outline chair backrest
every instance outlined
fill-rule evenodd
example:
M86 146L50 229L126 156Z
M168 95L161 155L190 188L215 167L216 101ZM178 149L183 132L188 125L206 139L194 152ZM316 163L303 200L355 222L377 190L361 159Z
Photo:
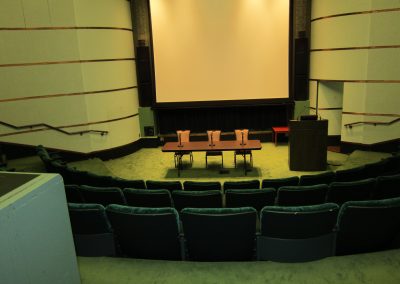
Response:
M208 130L207 133L208 138L208 142L211 143L211 134L212 136L212 141L215 142L220 141L220 139L221 131L219 130Z
M396 155L392 156L385 159L386 161L384 175L391 175L400 174L400 155L399 153Z
M180 140L180 142L189 142L190 138L190 130L179 130L177 131L178 141Z
M277 196L277 205L282 206L300 206L321 204L325 203L327 190L328 190L328 186L325 184L318 184L320 185L304 186L285 186L278 189Z
M175 209L179 212L184 208L192 207L195 208L222 208L222 193L218 190L196 191L181 191L177 190L172 192L172 197Z
M196 190L194 191L201 190L221 190L221 183L219 182L215 182L209 181L211 182L190 181L186 181L183 183L183 187L185 191L189 191Z
M365 177L368 178L373 178L384 175L386 166L388 162L386 159L385 159L378 161L378 162L366 164L364 166Z
M248 139L249 131L248 129L237 129L234 131L235 133L236 140L242 142L247 143Z
M90 203L99 204L106 206L110 204L118 204L125 205L126 203L125 198L120 188L112 187L98 187L82 185L79 189L86 203Z
M113 179L111 176L99 175L89 172L88 173L86 178L86 182L83 184L85 185L97 187L118 187L113 184Z
M198 261L237 261L252 260L254 256L256 226L257 214L255 208L246 207L240 208L223 208L219 209L205 208L187 208L182 210L181 215L183 229L187 247L188 259Z
M374 192L374 198L381 199L397 197L400 197L400 174L396 174L398 175L384 176L377 177L376 182L376 186Z
M76 252L78 256L114 256L116 253L113 231L105 212L105 208L99 204L82 204L68 203L69 214L74 240Z
M336 203L340 205L347 201L353 201L368 200L371 198L375 185L375 179L372 178L363 180L350 182L334 182L329 185L327 196L327 202Z
M224 182L223 186L224 190L231 189L259 189L260 187L260 181L258 180L247 180L243 181L228 181Z
M166 189L170 191L177 190L182 190L182 184L178 181L158 181L148 180L147 179L146 184L147 189Z
M392 248L393 242L399 237L400 229L400 198L365 201L350 201L343 204L340 210L338 218L338 230L336 250L336 255L343 255L378 251Z
M337 170L336 173L336 177L335 181L340 182L356 181L365 179L366 177L365 167L363 166L359 166L361 167L357 167L343 170Z
M84 199L81 193L80 194L79 186L77 185L65 185L65 189L66 197L68 203L84 203Z
M114 177L112 177L111 183L112 181L112 186L122 188L120 189L126 188L143 189L147 188L146 187L144 180L130 180Z
M123 192L128 206L143 207L172 207L172 201L171 196L169 191L165 189L155 190L137 189L125 188Z
M298 176L294 176L292 177L282 178L270 179L266 179L262 180L262 188L275 188L276 190L283 186L297 186L299 183L299 178Z
M225 191L225 195L226 207L230 208L243 207L252 207L259 211L265 206L274 205L275 200L276 196L276 190L272 188L266 189L249 189L239 190L241 189L227 190Z
M124 206L112 204L106 207L106 212L114 231L117 241L124 256L137 258L171 260L179 260L182 258L179 232L179 216L175 209L171 208L148 208Z
M300 176L299 185L304 186L322 184L329 184L334 181L335 181L335 173L333 172L323 172L325 173L310 175L304 175Z

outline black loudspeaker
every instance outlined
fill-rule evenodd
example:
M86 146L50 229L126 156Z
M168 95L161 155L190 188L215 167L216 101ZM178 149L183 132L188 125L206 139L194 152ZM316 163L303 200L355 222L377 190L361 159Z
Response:
M155 133L154 128L153 126L145 126L144 129L145 136L154 136Z
M309 72L309 49L308 38L301 38L295 39L295 49L294 68L295 72L294 77L294 99L299 101L304 100L308 100L308 94L309 86L308 82Z
M150 51L148 46L139 45L136 49L136 66L138 82L139 104L142 107L148 107L152 106L153 98L153 87L151 75L150 56Z

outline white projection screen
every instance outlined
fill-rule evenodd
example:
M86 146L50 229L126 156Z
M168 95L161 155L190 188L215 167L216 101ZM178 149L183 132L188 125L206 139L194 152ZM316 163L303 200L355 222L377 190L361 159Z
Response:
M151 17L156 93L156 103L169 103L264 99L283 99L289 97L289 34L290 0L150 0L150 11Z

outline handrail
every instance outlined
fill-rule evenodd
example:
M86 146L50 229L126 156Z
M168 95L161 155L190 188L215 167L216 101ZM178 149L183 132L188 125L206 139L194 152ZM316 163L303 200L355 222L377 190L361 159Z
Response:
M30 129L43 126L61 133L68 135L82 135L88 133L97 133L101 135L102 136L108 134L108 131L98 130L88 130L72 132L68 132L58 127L54 127L54 126L43 123L35 124L20 126L13 125L2 121L0 121L0 124L17 130L26 129Z
M396 122L400 121L400 117L388 122L370 121L359 121L351 123L344 124L345 127L352 128L354 124L355 125L368 124L376 126L377 125L390 125Z

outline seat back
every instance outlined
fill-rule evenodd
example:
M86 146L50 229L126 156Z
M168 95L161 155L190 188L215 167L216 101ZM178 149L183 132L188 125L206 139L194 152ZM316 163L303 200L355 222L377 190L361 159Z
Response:
M179 231L179 216L175 209L171 208L147 208L123 206L113 204L106 207L106 212L114 230L115 236L123 255L128 257L150 259L173 260L179 260L182 258Z
M112 229L105 212L105 208L99 204L81 204L69 203L68 206L70 219L74 240L76 252L78 256L113 256L116 254L114 238Z
M84 200L82 194L80 193L79 186L77 185L65 185L65 189L66 197L68 203L84 203Z
M137 207L172 207L172 203L171 196L169 191L164 189L157 190L135 189L127 188L123 190L127 205Z
M231 189L259 189L260 187L260 181L258 180L246 180L244 181L226 181L223 186L224 190Z
M255 239L257 213L254 208L246 207L240 208L223 208L219 209L205 208L186 208L182 210L181 215L182 223L187 247L188 259L198 261L242 261L254 259Z
M291 177L284 178L270 179L266 179L262 180L262 188L275 188L277 191L280 187L285 186L297 186L299 183L299 178L298 176L295 176Z
M375 179L371 178L363 180L350 182L334 182L330 184L327 195L327 202L336 203L340 205L347 201L368 200L370 199L375 186Z
M191 181L186 181L183 183L183 187L185 191L191 191L196 190L194 191L203 190L221 190L221 183L219 182L209 182Z
M305 186L321 184L329 184L335 180L335 173L333 172L324 172L324 173L312 175L304 175L300 176L299 185L301 186Z
M235 132L236 141L238 141L242 142L246 144L248 140L249 130L247 129L237 129L233 132Z
M195 208L222 208L222 196L220 191L216 190L209 190L205 191L172 191L172 197L175 208L179 212L184 208L192 207Z
M125 205L126 203L125 198L120 188L112 187L98 187L82 185L79 189L86 203L90 203L99 204L106 206L110 204L118 204Z
M320 185L304 186L285 186L278 189L277 196L277 205L282 206L300 206L321 204L325 203L327 190L328 190L328 186L325 184L318 184Z
M179 141L183 143L185 142L189 142L190 138L190 130L179 130L177 131L178 141Z
M143 189L147 188L146 187L144 180L130 180L114 177L112 177L111 183L112 181L112 186L122 188L120 189L126 188Z
M148 180L147 179L146 184L147 189L166 189L170 191L177 190L182 190L182 184L178 181L158 181Z
M336 173L336 180L334 181L341 182L345 182L362 180L369 177L366 177L365 167L363 166L358 167L344 170L337 170Z
M226 190L225 195L226 207L230 208L243 207L251 207L255 208L259 212L264 206L273 205L275 201L276 195L276 190L272 188L267 189L248 189L242 190L238 189L230 190Z
M364 167L365 177L368 178L376 178L376 177L384 175L386 166L388 162L386 161L388 160L384 159L383 160L373 163L365 164Z
M400 174L400 155L399 153L396 155L392 156L385 159L386 161L384 175L391 175Z
M400 198L365 201L350 201L343 204L340 210L338 218L338 232L336 250L336 255L342 255L372 252L393 248L393 244L399 236L400 230Z
M208 130L207 133L208 138L208 142L211 143L211 135L212 137L212 141L215 142L221 141L220 140L221 131L219 130Z
M381 199L400 197L400 174L396 174L396 175L387 176L383 176L377 177L376 182L376 186L374 192L374 198Z

